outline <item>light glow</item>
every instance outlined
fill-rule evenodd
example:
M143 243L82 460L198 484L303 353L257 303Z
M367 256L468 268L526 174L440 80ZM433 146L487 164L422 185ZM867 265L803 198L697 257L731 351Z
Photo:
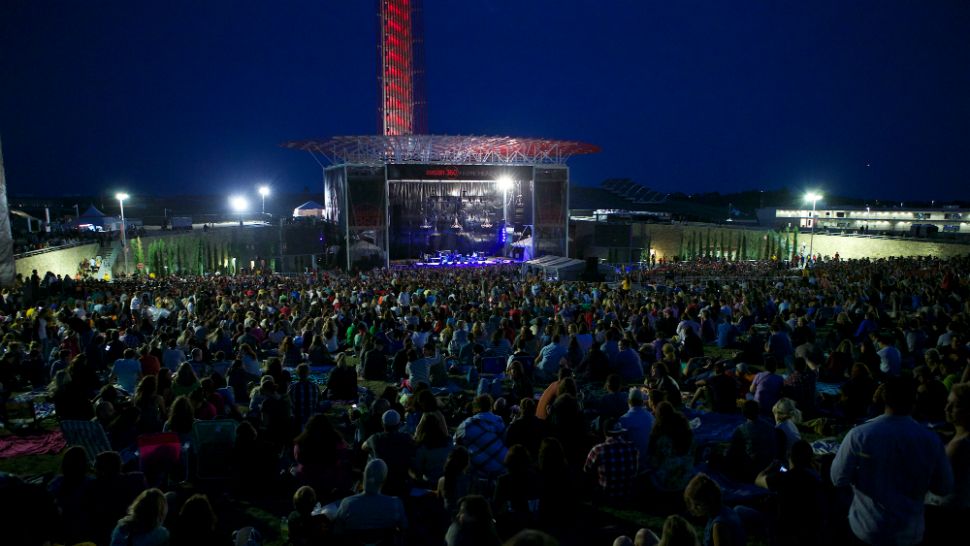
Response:
M243 196L239 195L229 197L229 202L232 209L236 212L244 212L249 208L249 204L247 199Z

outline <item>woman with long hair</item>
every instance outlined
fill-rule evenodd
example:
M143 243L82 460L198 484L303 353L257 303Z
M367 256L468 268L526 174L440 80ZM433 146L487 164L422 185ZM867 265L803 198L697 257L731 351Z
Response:
M693 433L685 416L674 408L668 401L662 401L655 408L656 419L650 435L648 446L650 477L652 484L658 491L669 492L679 491L683 489L694 473Z
M169 409L168 418L163 427L163 431L168 432L175 432L179 436L181 444L189 441L195 421L195 409L189 397L184 395L176 398Z
M243 343L241 347L240 346L238 358L242 361L243 368L250 377L252 379L258 379L261 372L261 368L258 356L253 348L248 344Z
M835 350L831 352L825 364L819 371L819 381L834 383L839 383L845 380L851 367L854 362L853 353L853 346L851 340L844 338L838 345Z
M132 402L139 412L138 428L141 433L153 433L161 430L165 413L165 400L157 393L158 381L156 375L147 375L139 382Z
M175 396L189 395L200 387L200 382L193 368L189 362L183 362L179 367L173 379L172 391Z
M424 487L431 488L435 487L439 479L443 476L445 464L454 446L448 431L446 422L440 412L426 412L422 414L415 433L415 441L416 447L412 463L411 473L413 478Z
M163 526L168 510L167 500L161 490L152 487L142 492L129 507L127 515L119 521L112 534L111 541L111 546L167 546L169 542L169 531Z
M437 494L442 500L445 508L451 514L457 513L460 499L474 491L475 480L473 475L469 472L470 457L468 449L460 445L454 448L447 457L443 470L443 475L438 481Z

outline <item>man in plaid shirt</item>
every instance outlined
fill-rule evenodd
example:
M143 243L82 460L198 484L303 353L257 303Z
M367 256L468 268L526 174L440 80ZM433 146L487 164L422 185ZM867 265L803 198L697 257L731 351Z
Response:
M597 480L601 495L608 499L619 499L629 497L638 469L638 452L635 446L625 439L626 431L618 421L606 430L606 441L593 447L588 455L584 468L584 472L591 473L596 472Z
M288 390L288 394L293 414L296 422L300 425L301 429L308 419L314 414L318 413L318 408L320 392L318 385L310 380L310 367L304 363L297 366L298 381L291 384Z

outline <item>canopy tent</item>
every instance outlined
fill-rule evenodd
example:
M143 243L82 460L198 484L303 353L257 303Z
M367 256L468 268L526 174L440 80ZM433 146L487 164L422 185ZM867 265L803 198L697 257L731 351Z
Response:
M77 227L90 226L89 229L93 229L99 231L108 231L118 229L120 222L117 218L105 215L105 214L92 205L79 216L76 221Z
M293 217L322 217L324 212L324 208L322 205L315 201L310 200L295 208L293 212Z

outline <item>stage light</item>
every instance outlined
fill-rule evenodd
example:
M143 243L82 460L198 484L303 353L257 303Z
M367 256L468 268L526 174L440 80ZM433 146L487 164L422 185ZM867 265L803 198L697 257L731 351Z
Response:
M496 180L497 187L501 191L506 192L512 189L514 182L511 177L507 176L502 176Z

